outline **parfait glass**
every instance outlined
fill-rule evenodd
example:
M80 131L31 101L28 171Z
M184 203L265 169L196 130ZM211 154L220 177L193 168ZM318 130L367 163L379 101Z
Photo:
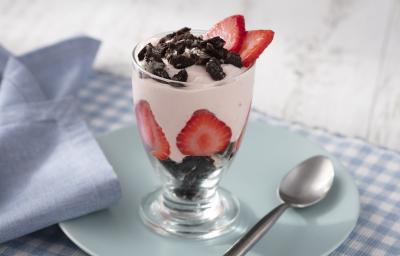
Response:
M148 43L167 34L167 33L157 35L138 44L133 51L133 71L132 80L134 105L138 130L149 159L160 180L160 185L158 189L150 193L142 199L140 210L141 220L150 228L160 234L168 236L172 235L196 239L207 239L217 237L234 229L239 213L239 204L237 199L229 192L219 186L223 174L229 167L239 148L241 139L245 129L252 100L255 65L237 75L209 83L179 82L162 78L146 71L138 60L138 53ZM211 145L219 149L213 151L201 150L206 145ZM196 31L198 35L205 31ZM152 170L141 170L144 172Z

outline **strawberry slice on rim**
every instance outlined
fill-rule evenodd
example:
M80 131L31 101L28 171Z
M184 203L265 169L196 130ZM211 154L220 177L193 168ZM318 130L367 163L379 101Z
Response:
M224 48L230 51L237 52L240 50L245 33L245 21L243 15L235 15L228 17L217 23L204 35L205 39L212 38L218 36L222 38L226 42Z
M222 121L217 118L214 114L207 110L203 109L194 112L184 128L180 132L177 137L177 146L182 154L194 156L208 156L224 151L230 142L232 134L231 129Z
M261 54L264 50L272 41L275 33L271 30L253 30L251 31L247 31L245 36L239 53L241 57L243 66L247 67L251 65Z
M140 100L136 105L135 110L138 128L143 141L146 147L149 149L153 156L154 156L160 160L165 160L169 157L170 151L170 147L164 133L161 128L156 121L153 113L148 102L144 100Z

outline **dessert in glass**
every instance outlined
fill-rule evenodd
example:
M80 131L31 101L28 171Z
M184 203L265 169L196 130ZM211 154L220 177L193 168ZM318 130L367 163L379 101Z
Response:
M255 60L272 40L274 33L268 30L245 31L243 15L233 15L214 25L209 31L193 30L186 27L174 32L160 34L139 43L133 50L133 73L132 80L135 111L138 130L151 163L161 180L160 188L145 197L141 202L140 215L144 223L153 230L164 235L175 235L189 238L206 239L219 236L232 230L239 213L239 203L232 194L219 186L222 175L228 168L237 152L244 132L251 106L254 80Z

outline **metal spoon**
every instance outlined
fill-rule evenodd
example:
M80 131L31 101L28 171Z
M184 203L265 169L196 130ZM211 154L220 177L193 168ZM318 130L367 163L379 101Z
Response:
M279 187L279 196L283 203L275 208L265 216L257 223L224 254L224 256L241 256L246 254L251 248L273 225L288 207L302 208L310 206L315 204L322 200L327 194L331 187L334 179L334 169L333 164L330 159L324 156L314 156L303 161L289 172L282 180Z

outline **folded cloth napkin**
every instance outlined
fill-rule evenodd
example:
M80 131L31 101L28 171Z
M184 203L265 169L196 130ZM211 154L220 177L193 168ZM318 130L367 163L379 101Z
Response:
M58 222L83 215L109 206L120 198L121 192L117 177L84 122L79 116L79 110L74 95L88 76L99 46L99 41L86 37L78 37L16 57L0 46L0 243L34 231Z

